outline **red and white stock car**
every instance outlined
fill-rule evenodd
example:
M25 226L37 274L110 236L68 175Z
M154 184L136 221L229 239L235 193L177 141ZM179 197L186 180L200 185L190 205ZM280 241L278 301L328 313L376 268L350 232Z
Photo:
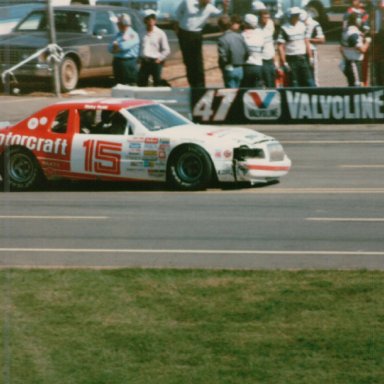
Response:
M278 179L289 171L291 164L280 143L273 138L247 128L196 125L166 106L153 101L107 98L102 99L70 100L56 103L41 110L12 126L3 123L0 129L0 170L5 190L27 190L39 187L44 180L62 178L82 180L140 181L157 181L166 182L175 189L192 190L205 189L213 182L267 182Z

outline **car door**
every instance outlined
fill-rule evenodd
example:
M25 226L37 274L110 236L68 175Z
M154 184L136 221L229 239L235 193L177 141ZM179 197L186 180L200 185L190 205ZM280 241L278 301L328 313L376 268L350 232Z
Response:
M91 23L91 40L90 44L91 50L91 57L92 67L101 72L96 75L107 73L112 74L112 65L113 55L108 50L108 46L117 32L117 28L108 11L98 11L93 13L93 17Z

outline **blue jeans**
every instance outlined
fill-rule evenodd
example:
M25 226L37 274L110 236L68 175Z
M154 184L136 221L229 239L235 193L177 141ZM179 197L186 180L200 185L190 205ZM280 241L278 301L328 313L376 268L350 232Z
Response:
M232 70L223 69L223 74L224 84L226 88L239 88L242 80L243 78L243 67L239 66L235 67L234 66Z

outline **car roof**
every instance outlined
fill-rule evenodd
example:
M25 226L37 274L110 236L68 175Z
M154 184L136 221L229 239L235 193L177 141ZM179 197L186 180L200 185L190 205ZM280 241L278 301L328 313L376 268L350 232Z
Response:
M118 98L88 98L86 99L73 99L64 101L60 101L52 105L81 108L84 109L107 109L118 110L124 108L138 107L140 106L157 104L151 100L138 99Z

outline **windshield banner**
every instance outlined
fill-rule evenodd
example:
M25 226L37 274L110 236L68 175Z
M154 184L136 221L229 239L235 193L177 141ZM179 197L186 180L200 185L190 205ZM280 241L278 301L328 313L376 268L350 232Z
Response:
M361 123L372 123L383 122L384 116L384 87L362 87L360 88L301 88L257 89L191 89L191 95L193 120L198 123L211 124L249 124L266 123L277 124L281 123L288 124L327 123L338 124Z

